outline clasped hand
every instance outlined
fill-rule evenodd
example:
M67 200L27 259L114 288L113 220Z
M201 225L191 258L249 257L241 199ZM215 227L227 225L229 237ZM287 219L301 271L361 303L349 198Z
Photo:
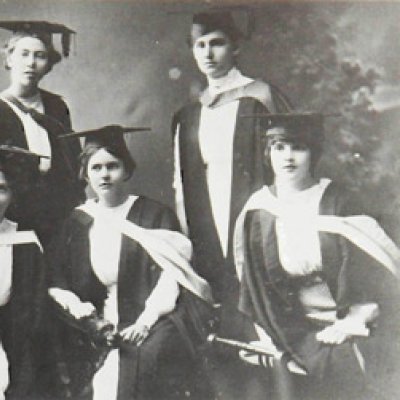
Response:
M146 339L149 336L150 330L148 326L140 323L135 323L118 332L123 341L126 342L140 346Z

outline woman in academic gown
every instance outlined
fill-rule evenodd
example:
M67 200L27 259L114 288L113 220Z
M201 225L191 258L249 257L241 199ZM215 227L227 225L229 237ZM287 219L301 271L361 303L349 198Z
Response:
M43 346L43 327L41 320L45 290L44 269L42 250L39 242L34 232L20 230L18 224L4 217L10 205L18 195L24 195L22 189L29 169L37 162L37 158L22 149L8 148L0 146L0 258L1 262L0 283L0 399L37 399L37 383L40 379Z
M95 197L75 209L66 221L59 238L51 252L50 260L52 275L49 293L59 306L76 320L96 314L114 326L114 333L118 332L116 347L109 352L100 368L93 376L91 397L96 400L127 399L171 399L184 398L189 384L187 376L191 373L189 348L191 344L176 308L180 290L174 275L164 269L167 259L182 260L177 263L186 264L191 249L189 240L176 231L179 223L173 213L167 208L145 197L126 194L125 182L132 174L135 166L124 141L121 127L111 126L86 134L86 142L81 157L81 178L85 179L95 193ZM86 335L85 344L76 352L67 347L70 357L69 363L72 380L82 378L82 370L77 366L90 351ZM189 275L210 294L210 289L204 280L189 271ZM76 342L76 336L69 343Z
M270 187L264 187L250 198L237 220L235 234L235 257L240 286L239 309L255 322L255 342L269 350L272 357L265 359L243 352L242 356L247 362L264 364L271 371L273 378L273 394L279 399L347 399L392 398L394 370L399 347L398 338L399 321L393 318L396 299L392 295L398 291L398 282L393 275L397 273L400 252L373 218L352 212L343 191L328 179L317 180L314 176L315 165L321 153L323 134L322 118L319 114L270 115L267 132L265 158L274 171L274 184Z
M56 139L59 135L71 131L71 122L68 107L60 96L44 90L39 87L42 78L50 72L55 64L61 60L61 55L53 46L52 37L56 34L62 34L63 54L68 56L69 48L69 37L73 32L64 26L40 21L0 21L0 27L14 32L5 45L5 67L9 72L10 84L0 95L0 144L16 145L46 157L41 158L39 165L31 174L35 176L36 184L30 186L29 194L20 200L10 217L19 223L21 227L32 228L36 230L44 246L48 244L60 221L64 219L83 196L83 190L77 183L77 157L81 148L78 139L64 143Z

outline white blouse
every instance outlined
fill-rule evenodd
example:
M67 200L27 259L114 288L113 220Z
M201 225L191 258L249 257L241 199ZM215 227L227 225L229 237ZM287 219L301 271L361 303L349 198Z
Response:
M331 181L327 179L321 179L320 182L310 188L290 196L279 202L283 215L276 220L276 229L279 259L284 270L293 276L303 276L318 271L322 271L322 262L319 235L316 227L314 223L315 218L319 213L319 205L324 192ZM335 310L336 304L325 281L317 279L314 283L300 289L299 298L306 311L310 314L324 310Z
M91 262L94 272L98 278L107 288L108 295L104 307L104 318L117 325L119 320L118 313L118 276L122 235L111 229L104 221L95 219L89 231L90 247L90 256ZM179 295L179 287L175 280L166 273L162 272L156 285L146 301L146 305L144 310L138 318L136 322L146 325L150 328L161 316L171 311L175 308L176 301ZM100 212L108 217L112 216L117 220L126 218L135 201L139 197L130 195L125 202L118 206L110 208L101 206L93 200L88 200L85 205L87 207L95 207L97 213Z
M0 245L0 268L1 272L0 279L0 306L3 306L8 303L11 294L12 286L12 251L13 245ZM15 233L17 230L17 224L4 218L0 223L0 235L7 235L11 233Z
M45 158L40 158L39 170L44 173L51 168L51 157L52 155L50 143L47 131L34 120L31 115L22 111L4 96L1 96L2 100L6 102L12 109L22 122L29 150L35 153L47 157ZM19 101L29 108L32 108L39 112L44 113L44 107L39 94L30 99L25 99L25 100L18 98Z
M236 118L239 105L239 99L212 109L202 105L199 126L199 145L206 172L207 183L212 212L223 253L226 257L228 245L231 195L232 175L233 143L236 124ZM242 75L236 68L232 68L226 76L215 80L209 80L209 93L214 95L243 86L253 81L252 79ZM175 137L175 173L174 180L175 196L177 213L184 231L187 233L186 217L183 205L183 193L181 175L179 148L179 130Z

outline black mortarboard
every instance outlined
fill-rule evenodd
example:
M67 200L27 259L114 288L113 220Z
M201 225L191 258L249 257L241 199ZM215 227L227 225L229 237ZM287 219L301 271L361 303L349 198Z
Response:
M192 14L192 24L190 38L192 43L200 37L208 33L219 30L227 34L232 40L236 41L239 39L249 39L254 30L255 21L254 20L254 14L250 7L243 5L239 6L212 6L200 7L195 12L187 10L175 11L169 13L174 14Z
M71 35L76 33L76 32L62 24L52 23L45 21L31 21L15 20L13 21L0 21L0 28L2 28L11 31L16 35L20 33L25 33L33 35L44 41L53 51L57 53L53 46L52 36L56 34L61 34L61 41L62 53L66 58L69 54L70 48Z
M11 179L19 184L30 185L36 177L38 169L39 161L42 156L25 149L19 147L8 145L0 145L0 164L8 179Z
M85 145L90 143L94 143L107 146L116 146L121 145L126 146L124 138L124 134L138 132L149 131L152 129L148 127L123 127L119 125L109 125L96 129L90 130L77 132L73 132L59 136L60 138L79 137L85 137Z
M89 146L93 145L97 148L104 147L112 152L112 154L117 155L125 162L125 166L130 175L134 169L136 164L131 155L124 139L124 134L138 132L148 131L151 129L147 127L123 127L119 125L109 125L96 129L78 132L73 132L59 136L59 138L76 138L83 137L85 138L84 147L81 157L84 157L85 151ZM86 172L80 170L80 179L85 179Z
M248 117L260 119L263 132L268 139L272 139L278 136L279 137L285 139L302 141L310 144L318 142L321 143L324 138L324 115L316 112L293 112L291 113L261 114L244 115L241 117Z
M215 11L211 12L205 12L194 14L192 22L191 35L192 43L200 37L214 31L222 31L228 35L232 40L236 41L243 36L241 32L236 25L234 21L233 17L231 13L226 11Z

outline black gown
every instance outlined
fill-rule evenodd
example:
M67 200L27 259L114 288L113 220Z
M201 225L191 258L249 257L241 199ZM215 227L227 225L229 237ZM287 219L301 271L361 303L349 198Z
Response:
M138 399L149 400L185 398L185 391L190 390L189 376L192 372L190 348L190 340L181 315L182 309L178 306L176 310L160 318L152 328L149 336L140 347L128 344L121 344L119 348L120 370L118 385L118 400ZM92 268L90 258L89 230L93 222L93 218L77 208L67 220L57 241L51 251L50 262L52 273L50 286L71 291L77 295L81 301L92 303L101 316L107 293L105 285L99 281ZM160 277L160 269L140 245L123 235L120 256L118 278L118 299L119 331L133 324L144 309L146 300ZM71 391L73 395L87 391L90 398L84 371L93 374L92 365L96 357L90 347L87 336L65 325L63 331L62 344L71 380ZM128 214L127 219L140 226L151 229L162 229L177 230L178 223L173 213L165 207L144 197L139 197L134 203Z
M57 136L72 131L69 111L67 106L60 96L41 90L40 94L43 102L44 114L35 113L48 134L52 153L51 168L44 176L39 173L38 168L33 166L31 171L32 175L28 187L23 189L23 196L16 196L15 203L8 211L8 217L19 224L20 229L34 229L42 243L46 247L62 221L66 218L69 213L84 197L83 186L77 181L78 171L78 158L80 151L80 145L78 139L68 140L60 140ZM20 119L13 110L5 101L0 99L0 144L6 144L24 148L28 147L23 125Z

